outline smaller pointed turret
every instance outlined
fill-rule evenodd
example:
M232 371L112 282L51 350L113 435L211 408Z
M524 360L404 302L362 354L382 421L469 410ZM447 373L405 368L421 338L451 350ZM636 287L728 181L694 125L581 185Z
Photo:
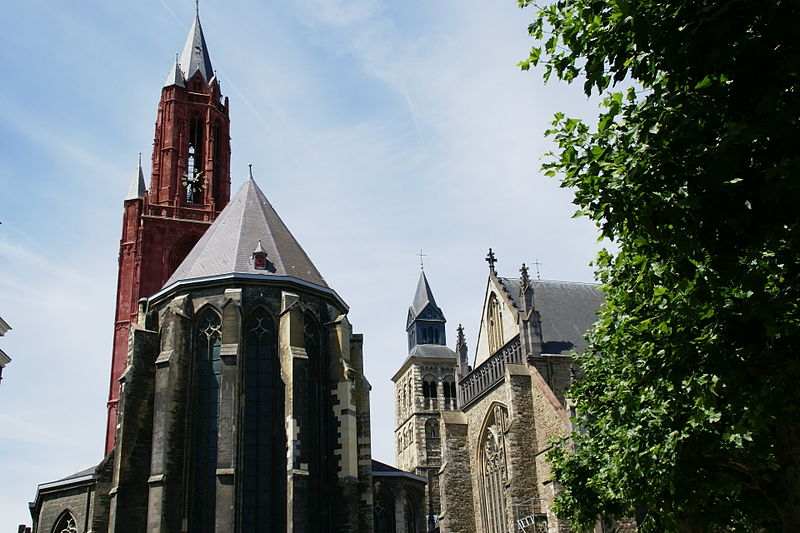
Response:
M179 62L178 53L176 53L175 61L172 66L168 74L163 87L169 87L175 85L181 87L185 87L185 81L180 66Z
M437 306L427 279L423 270L421 271L414 299L409 311L412 315L412 319L417 318L430 304L434 309L439 310Z
M457 330L457 337L455 351L458 358L458 374L461 379L468 374L471 370L468 363L468 349L465 338L463 325L459 324Z
M141 153L140 151L137 170L132 179L128 193L125 198L126 201L139 199L144 197L146 190L142 167L141 157Z
M425 344L446 345L444 325L445 327L446 320L443 313L436 303L424 271L421 271L414 299L408 313L407 326L409 351L416 345Z

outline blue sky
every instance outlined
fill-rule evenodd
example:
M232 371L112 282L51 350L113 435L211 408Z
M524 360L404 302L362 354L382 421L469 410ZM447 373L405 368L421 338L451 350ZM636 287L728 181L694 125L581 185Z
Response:
M542 279L591 281L597 233L591 222L572 218L571 194L539 171L542 156L551 146L542 134L555 111L588 118L597 111L576 86L542 83L540 73L523 73L515 66L531 46L525 30L533 13L519 10L515 0L407 0L403 2L368 0L299 0L272 2L203 0L200 14L214 67L231 102L233 189L241 184L252 161L257 182L328 282L351 307L350 318L356 332L365 333L366 374L372 385L373 456L393 464L393 391L390 377L406 357L405 318L419 276L418 250L425 249L425 269L438 303L448 319L448 340L452 348L456 326L463 322L470 348L474 348L487 273L484 257L490 246L496 251L500 275L516 276L521 263L540 260ZM14 329L0 340L0 347L13 358L0 389L0 531L31 522L26 508L38 485L99 463L102 453L122 203L141 150L148 174L157 104L164 79L193 18L194 2L183 0L49 2L28 0L7 5L0 23L0 102L0 314Z

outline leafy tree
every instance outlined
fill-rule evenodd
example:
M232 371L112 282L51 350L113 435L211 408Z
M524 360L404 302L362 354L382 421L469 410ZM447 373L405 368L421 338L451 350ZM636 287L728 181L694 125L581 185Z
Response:
M590 347L580 359L585 376L573 389L584 431L561 443L551 454L556 480L564 487L557 501L557 512L582 527L590 527L598 517L631 516L634 509L648 511L643 529L654 531L800 531L800 145L800 3L796 0L561 0L539 8L528 31L537 42L521 68L543 67L545 79L582 80L587 95L602 94L603 102L596 125L557 115L549 133L559 147L544 168L575 191L575 203L619 249L599 254L595 267L608 299L590 336ZM518 0L524 8L533 0Z

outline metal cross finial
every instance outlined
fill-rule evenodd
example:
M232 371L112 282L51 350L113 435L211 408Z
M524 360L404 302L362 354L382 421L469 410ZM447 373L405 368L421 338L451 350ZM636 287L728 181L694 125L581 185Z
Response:
M494 266L497 261L496 257L491 247L489 250L486 260L489 264L491 272L495 272L495 268Z
M141 168L142 160L142 153L141 150L138 154L138 163L140 168Z
M196 14L200 15L199 14L199 1L201 0L195 0L196 6Z
M250 179L254 179L253 177L253 173L252 169L253 165L252 163L248 163L249 171L249 177Z
M540 272L539 267L540 266L543 264L539 262L537 257L537 259L532 263L536 268L536 270L537 280L541 280Z
M420 258L420 266L421 270L424 270L424 257L428 256L426 255L428 254L424 254L422 249L421 248L419 254L417 254Z

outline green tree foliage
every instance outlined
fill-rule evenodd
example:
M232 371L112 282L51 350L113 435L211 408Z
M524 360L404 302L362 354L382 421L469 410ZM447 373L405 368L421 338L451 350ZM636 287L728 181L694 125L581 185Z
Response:
M551 453L556 478L563 488L556 505L559 514L586 528L599 517L631 516L634 508L648 511L645 529L652 531L800 531L800 76L800 3L796 0L561 0L537 9L529 31L537 43L521 68L542 67L545 78L583 81L586 94L602 94L603 104L596 126L557 114L549 133L559 148L544 168L575 191L575 203L618 247L617 253L602 252L595 263L608 300L590 337L590 347L580 360L585 376L573 389L583 430Z

